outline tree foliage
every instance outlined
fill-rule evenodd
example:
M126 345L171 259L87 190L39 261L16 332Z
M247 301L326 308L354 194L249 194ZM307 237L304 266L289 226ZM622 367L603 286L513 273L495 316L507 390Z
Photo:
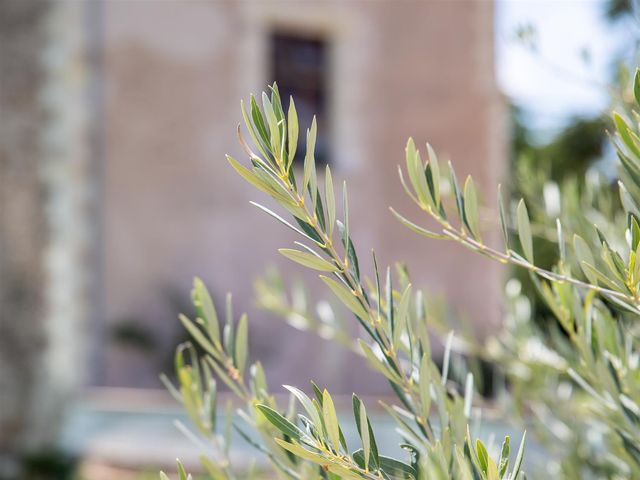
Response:
M358 445L346 445L345 420L338 416L332 394L312 382L310 396L298 386L284 386L294 401L286 408L277 403L260 362L249 363L247 316L234 316L230 297L221 316L201 280L195 279L192 296L197 318L179 318L204 353L199 355L189 342L176 351L177 387L165 380L170 391L185 407L197 433L181 426L190 435L211 441L216 457L202 457L202 465L213 479L246 478L252 474L231 469L229 452L232 429L264 455L278 477L300 479L368 478L373 479L470 479L511 480L523 478L524 434L515 454L506 437L499 456L492 456L473 430L474 357L493 361L508 380L509 408L521 417L533 415L532 430L559 460L556 478L634 478L640 475L640 390L637 317L640 313L640 156L637 115L613 115L616 133L613 140L621 165L618 187L625 221L621 227L606 216L598 226L592 225L594 205L582 210L570 192L554 225L532 222L526 201L505 202L499 190L497 200L503 245L488 245L483 238L484 225L479 218L479 195L471 176L460 184L452 164L442 165L428 143L422 154L412 139L408 139L400 180L407 194L439 227L432 231L391 208L392 214L411 231L427 238L453 242L502 263L526 270L554 320L544 335L530 319L530 310L516 288L508 289L508 310L504 330L484 344L464 334L456 343L449 333L441 369L431 355L432 312L423 292L412 285L405 267L380 269L373 253L373 270L368 276L360 268L358 252L351 238L347 186L337 186L329 166L319 176L314 160L315 121L306 132L307 152L302 173L293 168L299 128L293 98L285 114L276 84L261 99L261 108L254 96L241 110L253 147L237 132L249 161L246 165L228 156L229 163L246 181L275 200L286 213L277 213L260 204L256 206L299 236L293 248L282 248L279 253L305 268L319 271L323 283L359 326L359 335L351 336L339 321L315 318L304 301L290 303L280 280L266 279L257 284L261 305L325 334L366 358L369 366L388 381L397 398L383 407L399 430L406 458L391 458L378 448L376 428L363 401L354 392L351 419L359 434ZM221 380L244 405L219 425L217 384ZM550 267L537 265L536 231L546 231L557 252L557 261ZM640 74L636 74L634 96L640 104ZM461 383L452 381L454 370L464 372ZM567 209L576 217L565 222ZM180 478L189 478L180 465Z

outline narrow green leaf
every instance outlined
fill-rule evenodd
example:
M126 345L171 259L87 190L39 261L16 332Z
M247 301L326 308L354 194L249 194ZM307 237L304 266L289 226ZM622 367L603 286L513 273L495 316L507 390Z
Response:
M255 126L251 121L246 110L246 108L243 101L241 99L241 109L244 121L247 129L255 145L266 160L269 158L267 151L263 146L263 143L258 136L258 135L262 136L262 132L256 131L257 125Z
M180 480L187 480L191 477L190 476L189 474L188 476L182 464L178 459L177 463L178 471Z
M408 284L403 293L397 310L396 321L396 326L393 335L392 342L396 349L399 347L402 333L406 330L409 318L409 310L411 298L411 293L412 285Z
M626 274L626 268L619 254L609 248L608 244L604 243L603 242L601 252L601 257L613 276L623 286L623 290L625 290Z
M243 314L240 319L238 325L236 332L235 345L235 349L236 369L242 374L246 367L248 352L248 322L247 315Z
M335 223L336 215L336 210L334 190L332 176L331 171L329 165L326 166L325 183L325 200L328 218L328 234L329 238L333 238L333 232Z
M212 461L205 455L200 455L199 459L202 465L212 480L225 480L228 478L221 467Z
M624 291L626 287L615 279L610 278L603 273L592 265L584 261L580 261L580 266L582 270L587 278L590 284L597 286L602 285L613 290Z
M414 192L408 185L405 180L405 176L403 172L402 167L398 166L398 173L401 184L405 192L410 199L415 203L419 205L420 201L416 196Z
M628 218L628 225L630 236L631 243L630 246L631 250L636 251L640 242L640 226L638 222L638 217L634 213L630 212L627 214Z
M527 208L523 199L521 199L517 208L517 218L519 238L525 257L529 262L533 263L534 259L533 252L533 247L530 223Z
M286 121L283 108L281 99L276 81L268 87L271 91L271 101L279 128L281 138L284 140L286 135Z
M208 385L206 399L206 410L210 425L210 431L215 433L217 418L217 381L213 378L211 370L207 362L203 360L202 363L202 367L205 372Z
M303 181L302 192L305 192L309 186L312 193L312 196L316 188L312 184L310 187L310 183L315 174L316 167L315 164L315 147L317 132L317 125L314 117L311 126L307 131L306 152L304 162ZM315 209L315 201L314 204Z
M503 199L501 185L498 185L498 195L499 213L502 233L503 233L504 244L506 250L510 250L509 243L509 237L506 214Z
M185 328L196 342L206 351L210 354L215 358L220 358L220 354L218 350L214 346L206 337L202 331L189 319L183 314L179 314L179 319Z
M356 420L359 422L359 430L361 433L361 437L363 449L364 457L364 464L368 466L369 464L371 450L370 447L370 442L368 424L368 420L364 404L360 405L359 419Z
M621 139L630 152L636 157L640 157L640 148L633 137L632 132L625 120L616 112L613 113L613 118L616 129Z
M270 135L270 143L271 151L276 158L280 158L281 138L278 123L273 106L266 93L264 91L262 95L263 110L266 117Z
M469 460L468 464L473 468L474 475L474 479L481 479L484 475L480 468L478 458L476 451L472 446L472 440L469 429L469 425L467 423L467 432L465 438L465 442L464 449L465 457Z
M640 465L640 448L638 447L635 439L630 439L628 434L627 434L617 429L616 430L623 442L623 446L627 452L636 463L636 465Z
M311 381L310 383L312 386L316 402L321 406L322 404L322 391L319 387L315 382Z
M364 464L375 469L379 469L379 456L377 444L370 421L366 415L366 410L364 415L366 418L366 426L361 420L362 416L361 411L364 407L363 402L354 393L352 397L352 402L354 417L359 435L364 445L364 436L366 435L370 447L369 462ZM363 433L366 427L367 432Z
M367 311L359 301L352 290L350 290L345 286L325 276L319 276L348 309L352 311L355 315L364 320L368 319L369 316Z
M617 149L616 153L622 164L625 170L629 175L631 180L636 184L640 184L640 167L637 162L624 153L621 149ZM622 182L618 181L621 202L627 211L634 211L637 215L638 211L638 208L636 203L627 190Z
M251 383L253 391L254 396L260 398L269 391L268 390L266 376L262 365L259 361L250 366L250 371Z
M290 101L288 111L288 118L287 122L288 132L288 157L289 165L291 165L294 161L297 148L299 129L298 118L297 113L294 102L293 97L290 97Z
M190 419L202 434L206 434L207 430L200 417L201 407L200 398L198 394L196 382L194 380L195 375L191 367L186 367L177 372L177 374L180 385L180 391L183 405Z
M329 463L327 466L330 474L333 475L328 480L361 480L361 475L353 472L347 468L337 463Z
M435 364L431 363L430 368L430 376L432 379L432 385L435 392L435 397L436 405L441 425L449 425L449 412L447 408L447 394L445 387L444 377L441 377L439 372Z
M359 263L357 255L351 237L347 237L348 233L343 223L338 220L336 224L339 233L342 239L343 245L348 245L348 248L346 250L346 256L348 260L344 263L346 263L349 271L358 283L360 282L360 276Z
M474 378L472 373L468 372L466 377L464 399L464 411L465 417L469 420L471 417L471 412L473 400L473 392L474 394L473 385L473 380Z
M418 475L416 471L413 467L398 460L384 456L380 456L380 469L384 472L385 476L384 478L389 478L395 480L414 480L418 478ZM352 453L353 460L363 469L364 461L364 454L362 448Z
M416 150L414 140L410 137L407 141L405 149L405 155L407 171L411 184L419 199L422 200L419 193L417 186L417 181L415 165Z
M574 234L573 241L574 247L574 251L579 262L583 261L588 263L595 266L594 258L592 254L589 246L586 241L576 234Z
M640 279L640 244L633 254L630 254L630 258L633 257L634 261L633 269L632 273L633 277L636 282Z
M319 414L317 410L314 406L312 400L303 392L297 388L289 385L284 385L284 388L291 392L298 400L303 406L308 415L309 415L312 422L320 432L322 429L322 422L320 418Z
M428 143L426 144L427 150L433 188L433 200L437 208L440 204L440 171L437 156L431 145Z
M566 249L564 236L562 226L560 219L556 219L556 223L557 239L559 252L560 256L560 260L562 263L566 263Z
M389 369L376 355L368 344L361 339L359 339L358 342L364 354L372 368L382 374L388 379L392 382L397 383L402 381L399 376Z
M339 271L339 268L322 258L312 254L292 249L287 249L283 248L278 250L282 255L297 263L312 269L327 272L335 272Z
M403 437L410 439L411 442L415 444L420 444L424 441L423 437L416 432L405 420L406 416L398 411L397 407L390 407L381 401L381 404L386 411L398 424L402 433Z
M634 199L629 192L622 182L618 179L618 190L620 194L620 202L626 211L635 213L636 215L640 215L640 209L636 203ZM640 184L640 170L639 168L638 179L636 183Z
M498 468L496 464L493 459L489 456L487 458L487 476L488 480L501 480L498 472Z
M298 427L275 410L268 406L263 404L259 404L255 406L273 426L286 435L298 441L305 435Z
M284 119L284 113L278 87L276 82L272 82L274 83L268 86L271 91L271 102L273 106L276 117L278 121Z
M464 210L467 227L474 238L480 241L481 239L480 235L478 211L478 202L476 189L472 177L468 175L464 185Z
M478 439L476 442L476 451L480 467L483 473L487 474L488 462L488 453L483 443Z
M312 178L313 181L309 184L314 183L316 186L315 194L312 196L314 207L314 212L316 217L318 221L318 224L321 230L326 232L326 228L325 215L323 205L322 196L321 196L316 183L317 181L314 174Z
M593 270L596 270L593 268L585 267L584 264L591 266L595 265L595 261L587 242L578 235L574 233L573 242L575 255L582 270L591 284L598 285L597 276Z
M442 376L442 385L446 385L448 378L450 363L452 346L453 342L454 332L450 331L447 336L443 357Z
M380 456L380 469L392 478L397 479L407 479L414 480L418 478L418 475L416 471L413 467L398 460L384 456Z
M511 475L511 480L517 480L521 469L524 456L524 452L526 435L526 431L524 431L522 439L518 451L514 464L514 466Z
M451 184L453 187L453 193L456 199L456 206L458 209L458 214L461 223L466 223L464 216L464 201L460 192L460 187L458 184L458 179L456 176L456 172L453 168L452 162L448 162L449 170L449 177L451 180Z
M474 480L474 477L471 471L471 468L467 459L464 455L461 449L456 444L455 448L455 452L456 462L459 469L460 475L460 480Z
M190 342L186 342L178 345L175 352L174 361L174 367L176 372L180 371L185 365L184 356L183 352L188 348L191 343Z
M296 222L301 228L307 236L311 238L315 243L322 247L324 246L324 242L322 238L318 234L315 230L313 226L305 221L304 221L299 218L295 217Z
M499 463L499 474L502 479L507 472L509 463L510 449L510 437L506 436L504 440L502 445Z
M327 433L336 453L340 450L340 436L338 420L334 404L329 392L325 389L323 392L323 400L322 404L323 416Z
M233 424L234 408L232 403L230 399L228 399L225 404L225 407L222 415L223 417L222 440L223 455L228 458L229 453L231 444L231 436L233 432Z
M410 221L401 215L397 212L391 207L389 209L394 216L405 226L416 233L424 236L429 238L440 239L451 239L448 236L441 234L436 233L423 228Z
M269 144L270 142L269 137L264 119L254 95L251 95L250 99L251 109L251 113L254 124L261 138L264 143L265 147L269 148ZM266 155L265 158L269 158Z
M420 202L424 206L428 206L432 205L428 191L428 187L419 152L415 149L415 144L412 138L409 138L405 151L406 155L407 170L411 184Z
M283 218L279 215L267 208L262 205L252 201L250 203L266 213L280 222L298 234L312 241L320 246L323 245L322 241L317 237L317 233L313 238L308 234L297 228ZM296 220L300 220L296 218Z
M255 172L253 172L245 167L232 157L228 155L226 157L228 161L231 165L236 171L238 173L248 182L260 190L272 196L278 195L273 189L273 188L261 178L258 177Z
M385 288L386 316L389 323L389 329L392 336L395 329L394 313L393 296L393 288L392 284L391 271L389 267L387 267Z
M214 303L206 287L200 278L196 277L193 283L192 297L194 305L198 311L198 315L204 320L207 328L207 331L211 339L215 344L220 345L219 321Z
M381 315L381 305L382 303L380 279L377 258L374 250L372 248L372 255L375 277L375 285L376 291L375 289L376 309L376 321L380 321Z
M162 373L158 376L161 382L169 392L174 399L179 402L182 401L180 392L176 388L166 374Z
M431 406L431 395L430 388L431 382L430 373L430 360L427 354L424 354L421 360L419 371L419 381L418 385L421 407L421 412L425 421L429 418Z
M211 358L206 356L206 360L209 364L215 371L218 376L225 384L232 391L241 398L243 397L243 394L234 380L231 379L228 374L224 371L222 367Z
M254 168L251 173L253 174L255 178L268 187L270 191L268 193L276 199L281 204L295 215L301 217L304 213L297 204L290 194L281 183L277 176L267 169L263 168L261 164L254 164Z
M316 453L310 451L297 444L290 443L285 441L281 439L275 438L275 442L281 447L286 450L290 452L294 455L303 459L311 461L318 464L326 464L327 460L322 456Z
M424 352L430 356L430 342L428 332L426 326L426 311L424 297L422 290L417 290L415 298L415 314L416 320L415 325L411 326L418 331L415 332L419 339L420 345Z

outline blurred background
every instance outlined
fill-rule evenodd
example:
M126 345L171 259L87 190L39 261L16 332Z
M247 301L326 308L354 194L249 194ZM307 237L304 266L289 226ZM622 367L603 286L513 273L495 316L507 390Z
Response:
M248 202L270 203L235 174L223 158L226 153L243 158L236 136L241 100L277 81L283 99L293 94L303 127L317 114L319 131L317 158L350 186L352 235L362 255L374 248L382 265L407 261L414 283L449 301L446 316L470 318L476 335L483 338L500 327L504 268L456 246L421 239L399 226L386 207L420 218L397 180L397 165L403 162L406 139L411 135L421 146L428 140L444 160L452 159L460 176L472 173L491 206L496 185L501 182L518 195L540 195L521 178L534 174L560 180L596 169L606 176L612 165L604 131L615 85L625 80L619 63L632 61L639 30L631 0L553 1L310 1L242 0L88 1L0 0L0 478L68 478L79 464L81 478L122 478L126 471L150 471L193 453L171 422L179 413L157 376L172 369L173 350L186 336L176 318L178 312L191 313L189 292L194 275L203 278L219 306L232 291L235 308L251 315L251 358L262 359L272 384L306 385L310 378L340 394L385 395L387 386L347 350L296 329L259 308L253 285L273 265L290 286L304 280L315 301L327 295L317 280L279 257L276 248L290 246L295 238ZM490 242L498 230L484 233ZM484 216L496 218L489 206Z

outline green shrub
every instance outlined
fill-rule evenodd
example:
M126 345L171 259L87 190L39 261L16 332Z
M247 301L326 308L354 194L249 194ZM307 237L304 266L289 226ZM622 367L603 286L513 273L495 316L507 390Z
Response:
M213 443L216 458L202 458L203 467L213 479L238 478L229 463L229 445L232 429L268 458L276 476L284 478L457 479L523 479L524 434L516 453L510 452L510 439L505 437L499 458L492 458L484 444L470 433L476 359L490 360L508 384L506 408L529 422L536 437L558 460L551 472L555 478L640 478L640 380L637 319L640 312L640 143L636 113L628 120L614 113L617 134L613 140L621 163L618 190L626 219L621 229L613 218L599 217L603 225L592 226L593 208L581 209L582 193L570 192L561 207L571 212L571 219L531 224L526 203L506 204L498 194L499 220L503 234L503 247L485 244L478 216L478 194L471 176L460 186L452 166L440 167L435 152L427 144L425 163L411 138L406 145L406 168L400 171L400 181L413 201L440 226L431 232L391 209L401 224L424 237L456 242L480 254L526 270L555 321L543 331L530 320L530 309L513 281L507 285L507 312L503 331L483 344L466 335L456 345L448 335L441 369L432 360L425 294L412 286L405 268L379 270L375 256L370 280L360 270L357 252L349 234L348 197L345 184L337 196L329 166L320 186L314 159L315 121L306 133L307 149L302 176L296 176L292 165L299 133L294 101L285 115L275 84L269 95L262 93L262 110L254 98L241 110L254 147L247 145L239 131L239 139L249 159L248 167L228 156L229 163L248 182L274 199L293 219L289 220L261 205L255 205L300 236L295 249L281 248L279 253L305 267L322 272L320 278L360 325L361 338L352 338L340 323L315 318L304 302L290 302L279 278L260 279L257 290L261 306L286 316L298 315L311 330L330 332L329 337L364 356L373 370L386 378L396 395L395 405L382 404L399 429L407 458L393 459L378 450L375 431L363 402L353 394L353 421L360 436L359 446L347 445L330 393L313 383L311 398L294 386L284 386L295 400L295 408L279 406L269 389L261 363L248 364L248 321L245 314L236 321L229 298L222 321L204 284L196 278L192 293L197 319L179 318L204 353L200 356L190 343L179 346L175 357L178 387L167 386L185 407L198 433ZM217 426L217 379L222 381L245 405ZM540 232L555 246L557 261L550 269L535 264L534 237ZM460 386L451 380L454 357L468 361ZM640 104L640 77L637 72L634 87L635 100ZM448 181L453 198L443 198L441 184ZM180 478L188 477L180 465Z

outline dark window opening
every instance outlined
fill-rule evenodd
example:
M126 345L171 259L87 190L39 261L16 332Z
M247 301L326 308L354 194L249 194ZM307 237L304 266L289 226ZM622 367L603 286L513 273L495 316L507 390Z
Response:
M317 163L328 163L329 159L327 115L327 69L328 59L326 42L316 37L300 36L287 33L274 33L271 37L271 77L273 81L277 82L285 113L287 112L290 96L293 96L298 116L300 132L297 151L294 162L302 162L306 153L306 131L310 126L315 113L318 130L316 143L315 158Z

